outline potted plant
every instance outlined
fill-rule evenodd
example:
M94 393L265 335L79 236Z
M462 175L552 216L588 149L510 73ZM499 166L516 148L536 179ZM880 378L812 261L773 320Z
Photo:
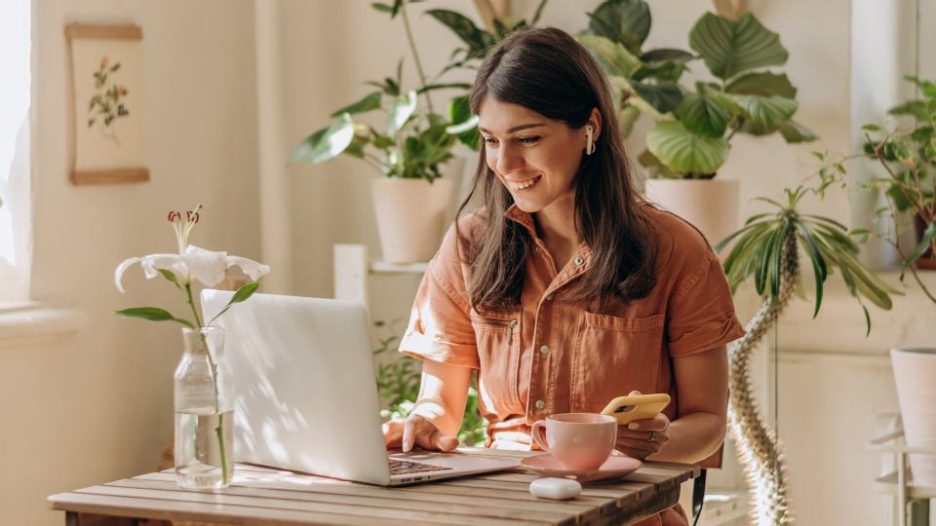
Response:
M745 327L745 336L729 345L730 376L728 422L729 433L737 446L739 460L743 467L751 489L750 506L751 522L758 524L788 524L793 521L782 451L775 432L761 418L752 393L749 366L754 349L779 318L801 280L800 253L805 253L815 281L814 317L820 310L825 282L835 269L843 280L850 295L856 299L864 312L867 332L872 327L865 300L887 311L892 307L891 295L901 293L882 281L858 260L860 233L851 232L843 225L827 217L803 213L798 210L801 200L811 192L821 196L829 186L836 183L835 177L823 177L816 189L801 186L785 190L787 199L785 203L765 198L759 198L776 208L775 212L752 215L742 228L717 244L716 250L721 251L735 241L723 264L732 292L743 282L753 277L757 293L762 299L761 306Z
M878 210L876 214L891 216L892 224L899 226L893 234L877 232L872 234L884 236L894 247L902 260L900 280L903 281L908 270L928 299L936 305L936 297L918 273L936 268L936 138L936 83L907 75L906 80L915 85L922 97L899 105L889 110L888 114L902 119L902 126L883 127L876 124L864 125L865 141L862 153L856 156L870 158L881 167L883 176L866 184L864 188L882 190L889 205ZM909 447L932 448L936 443L936 421L932 416L936 401L936 392L930 387L936 374L936 347L931 343L925 346L893 348L891 358L906 440ZM915 483L923 485L936 485L936 456L910 455L910 464ZM909 251L900 246L899 215L911 215L915 229L915 244ZM838 167L837 172L844 173L844 169Z
M738 182L714 179L729 154L731 141L738 133L765 137L779 132L788 143L816 140L816 134L792 119L798 107L795 87L784 73L776 73L766 68L783 65L789 56L778 35L765 27L750 13L743 14L736 22L708 12L698 19L689 34L689 45L696 54L680 49L642 49L651 27L651 12L644 0L607 0L590 14L589 28L578 37L602 65L618 93L618 123L625 137L629 136L637 119L645 114L653 118L656 124L646 137L646 148L637 159L648 172L646 194L653 200L694 223L714 242L723 238L737 227ZM694 61L700 57L713 78L688 87L681 82L683 75Z
M417 0L395 0L393 4L372 4L379 11L389 13L392 19L402 15L411 52L421 79L421 87L415 90L402 89L402 60L398 63L395 76L367 84L379 88L357 101L334 112L331 124L311 134L294 149L291 159L316 164L329 161L343 154L362 160L385 177L373 180L372 191L384 259L390 262L401 263L428 260L437 249L454 188L453 178L442 178L443 167L451 163L457 173L463 166L463 160L454 157L452 151L460 135L466 137L473 126L465 104L455 100L449 105L447 116L436 113L430 97L430 91L447 88L466 88L466 84L427 84L406 13L406 4ZM360 116L380 111L386 114L386 121L380 125L366 123ZM418 100L422 95L426 109L420 108Z

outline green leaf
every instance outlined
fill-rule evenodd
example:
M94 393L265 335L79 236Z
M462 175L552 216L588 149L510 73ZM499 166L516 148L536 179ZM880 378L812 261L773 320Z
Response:
M186 320L177 318L164 309L156 307L140 307L136 308L129 308L114 312L121 316L138 318L153 321L173 321L179 323L188 327L193 328L193 324Z
M828 272L825 260L819 252L812 235L806 225L800 221L795 221L795 226L799 230L800 238L804 241L806 251L811 261L815 279L816 295L814 314L814 319L818 314L821 304L823 288L823 284L827 276Z
M726 86L725 91L737 94L769 96L777 96L792 99L796 96L797 90L790 82L786 74L776 74L768 72L755 72L741 75L736 77Z
M932 221L924 231L920 241L911 254L903 262L901 271L902 275L912 264L926 253L931 247L936 239L936 221Z
M181 285L179 284L175 275L171 271L164 269L157 269L160 274L168 281L174 284L177 288L182 289Z
M736 102L741 109L747 122L760 128L759 133L746 132L758 135L771 133L779 128L781 124L789 120L796 111L798 106L797 101L777 96L766 97L754 95L747 95L725 94L725 96Z
M658 48L644 53L638 58L644 63L657 63L670 62L685 63L690 61L696 57L693 54L684 50L672 48Z
M866 124L861 127L861 130L871 132L877 132L881 131L881 127L879 125L873 124Z
M779 35L767 29L750 13L743 14L737 22L707 13L699 19L690 32L690 47L701 55L712 74L724 80L753 69L785 64L788 54L780 42Z
M260 281L245 284L236 291L232 298L231 302L236 303L243 302L256 292L260 286Z
M896 106L887 111L889 115L911 115L921 121L926 121L930 120L930 117L926 102L921 100L912 100Z
M656 126L647 136L647 147L651 152L673 171L683 174L693 174L698 175L713 174L726 161L729 149L728 142L723 138L706 137L694 134L688 130L679 121L659 121Z
M372 92L360 100L350 105L344 107L331 114L330 117L335 118L344 113L355 114L362 113L378 109L382 106L380 105L382 93L378 91L379 92Z
M649 178L678 178L678 175L673 172L669 167L664 164L655 156L649 150L645 149L638 155L637 159L641 166L647 169Z
M680 106L675 109L674 114L685 127L692 132L705 137L723 137L727 128L730 118L730 114L708 96L691 93L686 94Z
M682 102L683 96L679 86L672 84L664 84L658 85L646 84L639 82L631 82L631 85L637 95L646 101L661 113L667 113L674 110Z
M780 124L779 131L787 143L796 143L811 142L818 139L818 135L811 130L800 123L791 119Z
M618 123L618 127L623 137L629 137L632 132L635 123L640 115L640 110L631 104L627 104L624 108L617 110L616 113Z
M449 133L457 135L458 140L475 151L479 150L480 138L477 127L479 121L478 117L471 114L470 103L468 96L460 96L451 100L449 107L449 118L452 125L445 130Z
M371 3L371 5L375 10L387 13L392 13L393 10L391 6L387 4L385 4L374 2L375 3Z
M206 325L210 325L217 319L231 308L236 303L244 302L247 299L257 291L260 285L260 281L248 283L240 287L232 296L232 297L223 309L210 320Z
M541 0L535 11L533 16L529 25L532 26L536 26L541 16L547 0Z
M442 89L455 89L468 90L471 88L471 84L467 83L459 83L446 83L430 84L420 88L416 90L417 95L420 95L424 93Z
M431 16L454 32L469 48L469 52L474 56L484 56L486 49L494 43L493 38L485 32L478 28L470 19L459 13L453 11L442 9L431 9L424 13Z
M594 34L602 36L612 41L621 43L634 53L638 52L649 33L652 19L649 7L643 0L615 0L603 3L592 13L587 13L590 20L589 28Z
M349 114L345 113L335 120L330 127L317 131L308 137L294 149L292 156L293 161L303 160L315 164L326 162L340 155L351 143L354 137L354 124Z
M610 76L628 77L641 66L640 60L620 43L612 41L607 38L596 35L581 35L576 38L596 59Z
M936 98L936 83L927 80L923 80L915 76L905 74L904 79L916 85L924 94L929 99Z
M394 103L389 112L386 134L392 137L404 126L416 110L417 104L417 96L415 91L412 90L397 98Z

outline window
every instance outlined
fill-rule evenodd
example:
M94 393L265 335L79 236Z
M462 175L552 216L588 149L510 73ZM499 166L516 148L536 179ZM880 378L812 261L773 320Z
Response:
M0 200L0 301L17 302L28 299L31 237L29 220L31 157L31 76L30 69L32 23L30 0L5 0L0 3L0 69L3 73L3 80L0 84Z

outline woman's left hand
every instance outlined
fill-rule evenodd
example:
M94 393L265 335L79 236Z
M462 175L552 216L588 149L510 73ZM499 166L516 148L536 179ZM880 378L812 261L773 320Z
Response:
M652 419L636 420L627 425L618 426L617 439L615 449L629 456L642 460L649 456L659 452L660 450L670 439L669 430L670 421L665 414L659 413Z

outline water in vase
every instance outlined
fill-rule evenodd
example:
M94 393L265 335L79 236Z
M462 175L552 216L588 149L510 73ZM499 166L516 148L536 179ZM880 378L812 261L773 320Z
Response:
M230 483L233 473L232 451L233 443L233 410L220 413L209 410L200 412L175 412L175 468L178 484L183 487L205 489L225 487Z

